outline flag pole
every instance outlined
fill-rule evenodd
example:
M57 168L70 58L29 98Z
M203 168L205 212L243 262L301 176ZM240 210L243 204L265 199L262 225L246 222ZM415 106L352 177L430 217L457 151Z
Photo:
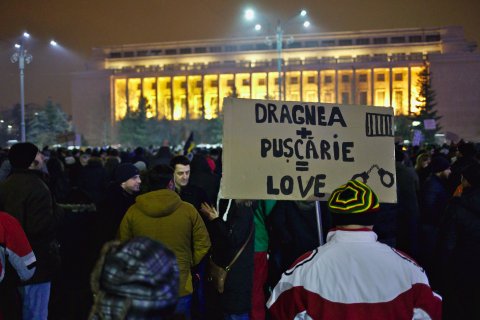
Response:
M321 212L320 201L316 200L318 201L315 201L316 207L316 217L317 225L319 240L319 245L323 245L324 243L322 219Z

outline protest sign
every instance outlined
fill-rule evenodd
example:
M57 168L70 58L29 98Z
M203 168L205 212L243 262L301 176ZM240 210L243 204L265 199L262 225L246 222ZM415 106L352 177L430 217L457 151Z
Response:
M221 193L224 198L245 199L312 200L326 200L332 191L352 178L365 182L376 192L382 202L392 203L396 202L393 124L393 108L328 104L320 103L289 102L226 98L223 107L224 116L223 137L223 176L221 186Z

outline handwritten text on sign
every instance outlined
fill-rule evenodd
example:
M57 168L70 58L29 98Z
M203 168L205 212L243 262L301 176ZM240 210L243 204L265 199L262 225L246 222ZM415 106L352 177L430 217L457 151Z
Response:
M393 146L392 112L390 108L379 108L359 106L342 106L338 105L235 99L225 99L224 108L224 171L222 182L222 195L226 197L260 199L326 199L331 191L353 177L363 178L386 202L395 202Z

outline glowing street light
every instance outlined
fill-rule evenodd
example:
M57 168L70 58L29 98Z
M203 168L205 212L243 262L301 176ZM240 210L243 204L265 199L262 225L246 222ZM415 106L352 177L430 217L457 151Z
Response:
M11 63L18 63L19 68L20 80L20 101L21 121L20 125L21 137L21 142L26 142L25 119L25 104L24 81L24 73L25 65L31 63L34 57L26 51L24 44L24 39L29 39L31 35L27 32L24 32L20 41L20 43L15 43L16 52L10 57ZM50 44L53 46L58 46L58 43L51 39Z
M282 57L283 45L284 27L295 19L299 16L305 19L307 16L307 10L301 10L298 15L293 17L283 24L278 19L275 31L277 58L278 85L279 100L282 100ZM253 21L255 18L255 13L253 9L246 9L244 16L247 21ZM257 23L254 28L256 32L262 30L262 25ZM310 23L307 19L302 24L304 28L310 27Z
M253 20L255 15L255 14L254 10L250 9L247 9L245 12L245 19L249 21Z

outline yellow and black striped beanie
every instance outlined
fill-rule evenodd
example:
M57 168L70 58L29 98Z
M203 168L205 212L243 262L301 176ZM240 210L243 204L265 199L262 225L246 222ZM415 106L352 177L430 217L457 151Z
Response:
M365 184L357 180L350 180L345 184L334 190L328 200L328 208L332 215L333 222L336 226L343 225L350 225L354 224L359 225L374 225L376 214L380 207L378 198L371 188Z

